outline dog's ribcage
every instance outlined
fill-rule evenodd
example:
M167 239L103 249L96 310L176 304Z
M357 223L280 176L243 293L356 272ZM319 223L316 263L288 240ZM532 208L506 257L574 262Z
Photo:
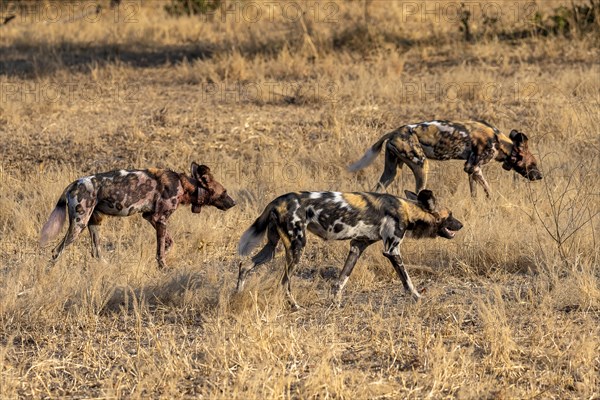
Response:
M469 127L462 124L445 121L431 121L407 126L417 137L428 159L442 160L457 159L467 159L471 151L471 135Z
M372 207L358 194L343 194L339 192L304 192L298 200L300 206L295 211L299 213L304 213L308 230L314 234L326 240L337 240L360 239L379 240L381 236L382 217L378 211Z
M151 212L154 208L157 191L157 181L151 177L144 171L131 171L121 170L84 177L77 180L67 192L69 206L75 208L80 205L84 208L94 207L98 211L108 215L121 216L127 216L139 212Z

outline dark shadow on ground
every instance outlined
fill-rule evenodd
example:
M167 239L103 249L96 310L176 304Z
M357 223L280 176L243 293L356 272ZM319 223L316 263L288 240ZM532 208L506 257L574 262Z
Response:
M87 72L92 64L104 65L114 63L120 63L137 68L148 68L157 67L169 63L175 64L186 60L190 61L207 59L212 57L215 51L207 45L201 44L192 44L173 46L145 47L124 46L111 44L97 45L86 45L63 42L58 45L53 45L36 43L13 46L0 46L0 75L11 77L17 77L26 79L51 75L59 69L67 69L74 72Z

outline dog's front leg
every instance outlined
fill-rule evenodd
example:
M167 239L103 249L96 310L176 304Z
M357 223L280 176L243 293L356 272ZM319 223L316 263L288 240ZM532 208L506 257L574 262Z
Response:
M404 266L403 261L400 255L384 253L384 254L390 261L401 280L406 291L412 295L414 300L418 300L421 296L415 289L409 276Z
M480 166L478 166L474 168L472 176L474 181L480 184L483 188L487 198L491 197L490 196L490 190L489 185L484 177Z
M157 235L157 250L156 257L158 264L159 269L166 269L166 265L164 259L166 243L166 238L167 234L166 229L166 222L159 221L155 223L155 227Z
M165 254L170 252L169 251L171 250L173 243L173 241L169 233L165 229ZM143 218L149 221L154 228L157 229L157 225L153 218L153 214L147 213L149 214L146 213L142 214Z
M473 173L472 173L470 174L469 175L469 184L471 195L474 199L477 195L477 190L475 178Z

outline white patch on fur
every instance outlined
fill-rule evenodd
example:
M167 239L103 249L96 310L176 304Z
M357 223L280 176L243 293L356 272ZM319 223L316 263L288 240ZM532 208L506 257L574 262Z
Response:
M293 217L291 223L294 224L297 222L300 222L301 220L300 216L298 214L298 210L300 206L300 205L297 199L293 200L293 202L295 206L295 208L293 212L292 211Z
M344 199L341 192L330 192L333 194L333 198L329 201L331 201L338 204L341 209L341 207L352 208Z
M392 218L391 218L387 216L382 219L382 221L380 227L380 237L385 238L393 235L395 230L395 224Z
M322 193L320 192L311 192L309 195L309 199L320 199L322 197Z
M93 193L95 188L92 182L92 180L93 176L85 176L87 177L80 178L77 182L78 185L83 185L88 192Z
M292 226L294 226L298 223L299 223L303 222L298 213L299 207L300 209L300 204L298 200L296 198L293 202L294 205L295 203L295 208L292 215L293 215L292 222L291 220ZM303 237L303 229L299 229L298 233L298 237ZM293 236L294 232L292 231L288 231L288 235L289 233L290 237Z
M383 241L384 247L384 253L391 255L400 255L399 251L399 247L402 241L402 238L400 238L395 235L395 231L396 225L392 218L388 217L384 217L380 229L380 234ZM392 240L392 245L388 244L389 240Z
M360 237L365 237L374 240L378 240L380 237L376 226L366 224L362 221L358 221L357 225L349 225L343 222L343 218L339 218L327 228L327 240L343 240ZM334 229L336 225L342 225L343 229L336 233Z
M432 121L427 124L437 127L441 132L446 132L451 133L455 131L455 128L451 126L449 126L439 121Z

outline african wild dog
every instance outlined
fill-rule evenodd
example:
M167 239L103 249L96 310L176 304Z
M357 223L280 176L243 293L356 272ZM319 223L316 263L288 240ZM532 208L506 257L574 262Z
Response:
M155 228L157 235L157 259L159 268L165 268L164 256L172 246L173 242L166 228L168 217L181 205L191 204L192 213L200 213L202 205L211 205L221 210L227 210L236 204L221 184L214 179L209 167L192 162L191 167L191 178L185 174L163 169L131 170L119 170L83 177L70 184L65 190L41 231L40 244L44 245L59 233L65 221L67 209L69 216L69 227L66 235L60 243L53 251L53 260L57 259L67 245L72 243L87 226L91 236L92 256L100 258L98 229L104 215L127 216L141 212L143 217Z
M512 129L508 138L497 129L484 121L452 122L435 120L402 126L380 138L364 155L361 159L347 168L351 171L357 171L371 164L378 154L386 140L385 165L384 170L375 189L377 191L384 190L393 180L399 168L406 163L415 175L417 193L427 185L428 159L441 160L459 159L466 160L464 171L468 173L471 195L476 196L476 181L483 187L487 197L489 197L490 188L482 173L481 167L493 159L502 163L505 170L513 170L532 181L542 179L542 175L537 166L536 160L528 147L528 139L525 134Z
M431 191L423 190L417 195L406 190L409 201L388 194L372 193L306 192L290 193L280 196L267 205L264 211L241 238L238 249L240 255L245 256L259 243L267 232L268 243L252 259L253 266L245 267L240 263L237 287L238 292L242 290L247 275L257 267L271 260L274 256L277 243L282 240L286 253L286 265L282 281L288 301L295 310L298 306L291 293L290 279L306 243L306 229L325 240L351 240L349 254L333 290L335 302L339 305L342 291L355 264L362 253L368 246L383 239L383 255L389 259L400 278L406 290L416 299L420 297L404 267L400 253L399 246L406 232L410 232L413 238L434 238L439 236L451 239L462 226L461 222L454 218L449 210L439 207Z

